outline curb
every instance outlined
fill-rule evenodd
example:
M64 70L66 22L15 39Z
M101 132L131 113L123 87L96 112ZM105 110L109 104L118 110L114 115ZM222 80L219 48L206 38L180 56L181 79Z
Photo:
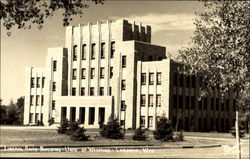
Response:
M53 145L47 146L1 146L0 149L2 151L6 151L4 150L13 148L17 149L21 149L24 151L30 151L27 149L40 149L41 147L45 149L57 149L74 148L91 148L116 149L153 149L182 149L199 148L208 148L217 147L221 147L221 145L219 144L217 145L208 145L194 146L190 145L182 146L163 146L145 145L75 145L59 146L55 145L54 147Z

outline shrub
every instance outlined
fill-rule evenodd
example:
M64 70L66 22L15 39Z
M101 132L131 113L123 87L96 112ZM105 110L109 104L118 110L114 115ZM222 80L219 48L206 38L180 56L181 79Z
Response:
M155 139L158 140L164 140L162 141L172 140L173 138L173 129L170 122L166 117L162 116L159 121L158 121L156 125L156 129L153 133Z
M73 132L71 136L71 140L78 141L87 141L89 137L90 136L86 136L85 134L85 130L84 127L78 127L76 131Z
M38 120L36 124L38 126L44 126L43 122L39 120Z
M181 131L176 133L175 137L175 141L184 141L184 137L182 129Z
M122 129L120 124L119 123L117 118L113 119L114 118L110 118L110 119L107 124L108 125L103 125L102 130L101 128L100 134L102 137L114 139L120 139L124 138L124 134L121 132L121 128Z
M66 131L67 136L68 135L72 135L74 131L75 132L79 127L79 123L75 121L71 121L73 122L70 122L68 129Z
M136 130L133 136L132 137L133 140L141 141L145 141L148 137L145 133L145 131L140 128L136 129Z
M49 122L49 126L53 124L54 124L54 118L51 118L47 121Z
M65 120L63 120L60 126L59 128L58 126L58 133L63 134L65 134L67 130L69 127L69 122L66 118Z

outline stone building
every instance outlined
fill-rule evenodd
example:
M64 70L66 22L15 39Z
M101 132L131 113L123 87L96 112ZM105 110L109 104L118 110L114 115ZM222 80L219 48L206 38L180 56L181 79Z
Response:
M236 101L229 95L225 102L221 101L220 95L215 91L207 97L199 101L197 97L199 96L199 78L192 76L185 76L179 71L182 65L177 62L166 57L166 47L151 44L151 27L140 24L130 23L126 20L118 20L116 21L98 22L95 24L80 25L76 27L70 26L66 28L66 32L65 47L55 48L49 48L45 68L28 68L26 72L26 89L24 119L24 124L35 124L38 120L47 125L49 120L54 120L56 125L66 118L71 121L78 121L86 128L99 128L102 124L106 124L111 114L118 118L121 124L127 128L136 128L141 126L145 128L154 129L156 124L157 118L164 115L171 120L174 125L178 124L178 129L184 129L190 131L204 131L217 130L226 131L233 123L232 115L234 114L233 104Z

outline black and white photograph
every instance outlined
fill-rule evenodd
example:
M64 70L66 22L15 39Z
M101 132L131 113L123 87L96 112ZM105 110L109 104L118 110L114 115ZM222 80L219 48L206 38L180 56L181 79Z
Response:
M1 37L0 44L1 79L0 86L1 90L0 97L0 158L146 158L222 158L245 159L250 158L249 142L250 138L250 1L245 0L88 0L0 0Z

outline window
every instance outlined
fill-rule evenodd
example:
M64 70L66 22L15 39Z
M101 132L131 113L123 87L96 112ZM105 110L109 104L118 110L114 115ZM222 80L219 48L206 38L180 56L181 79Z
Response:
M44 88L45 81L45 77L42 77L42 88Z
M192 88L195 88L196 80L196 79L195 75L192 75Z
M145 116L141 116L140 119L140 125L141 127L145 127Z
M104 70L105 72L104 67L101 67L100 70L100 78L103 79L104 77Z
M121 102L121 111L125 111L126 107L125 102L123 99Z
M189 89L190 85L190 76L188 74L186 77L186 87L188 87Z
M32 76L31 81L31 88L34 88L35 83L34 80L35 80Z
M122 127L125 123L125 121L124 120L120 120L120 125L122 125Z
M219 100L220 99L216 98L216 110L219 110Z
M161 107L161 95L158 94L156 97L156 105L157 107Z
M154 83L154 74L153 73L149 73L149 85L153 85Z
M207 97L205 97L204 100L204 110L207 110Z
M76 88L72 88L72 96L76 96Z
M34 121L33 117L34 119L33 113L30 113L29 122L29 123L33 123L33 119Z
M72 79L75 80L77 77L77 70L75 69L73 69Z
M153 61L153 56L148 56L149 61Z
M76 61L77 59L77 45L74 45L73 48L73 61Z
M34 96L32 94L30 97L30 105L33 106L34 104Z
M157 85L161 85L161 79L162 81L161 77L162 79L162 74L158 72L157 75Z
M111 53L110 58L113 58L114 57L115 49L115 42L111 42Z
M153 107L153 95L149 95L148 97L149 101L149 105L147 106L152 107Z
M55 100L52 100L52 110L55 110Z
M195 109L195 96L191 96L191 109Z
M211 110L214 110L214 98L211 98Z
M183 87L183 81L184 75L182 74L180 74L179 79L179 86L182 87Z
M86 70L87 69L83 68L81 70L81 79L85 79L86 77Z
M44 104L44 95L41 95L41 106L45 105Z
M148 116L148 127L152 127L153 125L153 116Z
M111 97L112 93L112 87L109 87L109 94Z
M36 105L37 107L40 103L40 96L38 95L36 95Z
M52 87L53 91L56 91L56 82L53 82L53 89Z
M113 76L113 67L110 67L110 78L114 77Z
M53 71L56 71L57 69L57 61L53 61Z
M101 59L104 59L105 57L105 43L101 43Z
M85 96L85 87L81 87L81 96Z
M37 77L37 88L40 88L40 77Z
M190 100L189 96L186 96L186 108L189 109L189 104Z
M176 108L177 108L177 95L174 95L173 98L173 107Z
M95 51L96 47L95 49L96 45L94 44L92 44L91 55L91 59L95 59Z
M122 80L121 86L122 90L125 90L126 88L126 81L124 80Z
M94 79L95 75L95 68L91 68L91 79Z
M82 60L86 60L86 44L83 44L82 47Z
M126 68L126 56L122 56L122 68Z
M146 73L142 73L141 76L141 84L144 85L146 84Z
M178 77L178 73L175 72L174 75L174 80L173 83L174 81L174 86L177 86Z
M146 102L145 98L146 99L145 95L141 95L141 107L145 107Z
M41 113L40 116L40 121L43 122L43 113Z
M100 87L100 93L99 91L100 96L103 96L104 94L104 87Z
M226 99L226 111L229 111L229 99Z
M94 96L94 87L90 87L90 96Z

